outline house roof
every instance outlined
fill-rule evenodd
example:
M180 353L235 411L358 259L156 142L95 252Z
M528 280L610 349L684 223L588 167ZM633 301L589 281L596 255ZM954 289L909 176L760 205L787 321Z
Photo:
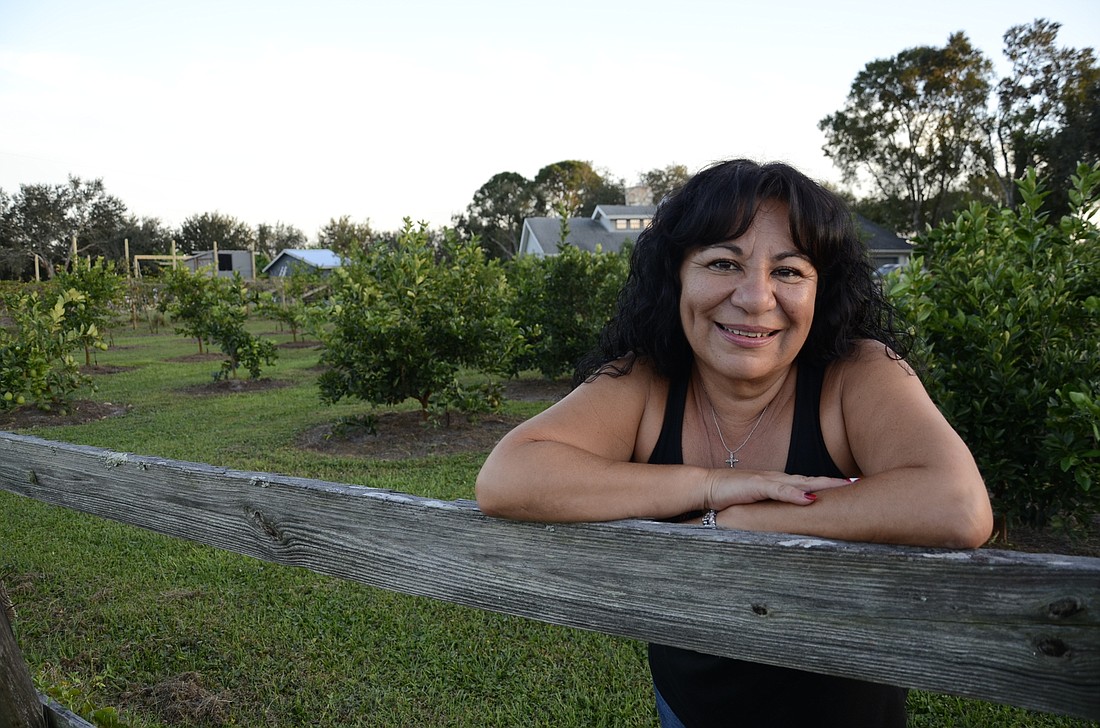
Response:
M869 250L874 251L896 251L900 250L911 251L913 247L911 243L887 228L871 221L857 213L855 221Z
M566 243L593 253L597 246L607 252L619 250L625 242L637 239L640 230L609 230L600 222L600 218L621 218L652 217L657 206L598 205L591 218L570 218ZM869 251L876 252L901 251L912 252L912 244L892 231L857 214L855 220ZM531 217L524 220L524 238L529 236L536 240L544 255L554 255L558 252L561 228L559 217Z
M342 263L342 259L330 249L284 249L263 269L263 273L273 266L284 256L298 260L318 269L330 269L340 267Z
M607 217L637 217L639 216L652 217L658 207L655 205L608 205L602 204L597 205L593 213L593 219L601 212Z
M598 245L603 251L618 251L626 241L636 239L638 231L610 231L597 221L587 218L570 218L566 243L589 252L595 252ZM561 218L547 217L525 218L524 225L538 242L545 255L554 255L558 253L561 228Z

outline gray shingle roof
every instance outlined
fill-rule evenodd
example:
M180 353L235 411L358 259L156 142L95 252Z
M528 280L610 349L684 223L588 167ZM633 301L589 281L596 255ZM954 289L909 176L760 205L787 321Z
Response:
M906 240L887 228L877 224L860 215L855 215L855 221L869 250L878 251L912 251L913 246Z
M641 231L632 231L626 230L608 231L598 222L585 218L570 218L566 243L593 253L598 245L604 251L618 251L627 240L635 240ZM558 242L560 238L560 218L546 217L532 217L525 220L534 236L542 247L546 255L555 255L558 251Z

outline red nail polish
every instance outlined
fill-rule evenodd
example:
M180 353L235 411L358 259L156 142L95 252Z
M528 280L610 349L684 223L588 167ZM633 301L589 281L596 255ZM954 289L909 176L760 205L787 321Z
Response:
M817 495L813 493L805 492L803 494L804 498L811 501L815 501L817 499Z

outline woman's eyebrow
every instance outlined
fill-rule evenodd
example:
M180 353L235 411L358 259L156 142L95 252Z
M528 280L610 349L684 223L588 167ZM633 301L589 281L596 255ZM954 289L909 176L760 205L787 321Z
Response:
M772 257L773 261L781 261L793 257L812 263L812 261L807 254L795 248L789 250L783 251ZM736 255L744 255L743 249L735 243L727 241L722 241L707 246L703 249L714 249L718 248L727 250Z

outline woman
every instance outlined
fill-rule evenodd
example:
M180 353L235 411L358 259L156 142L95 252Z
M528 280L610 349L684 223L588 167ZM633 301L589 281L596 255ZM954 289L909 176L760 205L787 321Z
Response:
M708 167L662 203L635 246L628 280L597 354L578 368L577 386L567 397L505 436L488 458L477 479L477 499L484 513L511 518L544 521L605 521L631 517L681 520L705 525L887 543L970 548L980 546L991 533L992 515L985 487L968 449L938 411L909 366L847 209L838 198L789 166L736 160ZM650 661L663 725L905 725L904 689L753 664L651 644Z

